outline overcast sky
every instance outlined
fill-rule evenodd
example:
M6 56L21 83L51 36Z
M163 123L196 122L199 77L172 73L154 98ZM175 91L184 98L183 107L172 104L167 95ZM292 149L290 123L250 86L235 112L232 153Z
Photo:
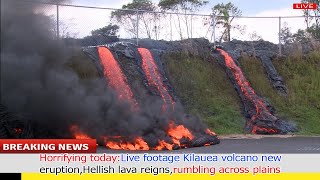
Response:
M206 8L205 9L207 10L213 7L215 4L220 3L226 3L231 2L241 9L243 13L243 15L254 15L264 11L270 10L274 10L287 8L292 9L292 4L295 3L299 2L299 0L209 0L209 2ZM130 0L72 0L72 4L84 5L93 6L106 7L121 8L123 4L126 4L132 1ZM156 4L160 1L158 0L152 0Z
M63 7L65 8L60 8L60 16L63 23L68 24L69 28L68 29L71 33L78 37L82 37L90 34L90 31L104 26L110 22L110 11L79 8ZM301 10L292 10L292 4L300 1L298 0L231 0L232 3L236 5L242 11L242 15L247 16L298 16L303 15ZM236 19L234 23L245 27L245 33L241 34L236 31L232 32L232 38L246 40L250 40L248 36L254 32L259 35L265 40L273 42L278 42L278 37L279 23L278 19ZM125 4L131 2L131 0L73 0L72 3L76 5L93 6L116 8L120 8ZM194 18L193 32L193 37L202 37L205 33L209 39L211 36L203 25L203 20L200 18ZM288 19L281 19L282 25L286 22L293 32L295 32L300 28L305 28L304 19L302 18ZM212 7L218 3L228 3L230 0L210 0L208 5L200 10L198 13L203 14L210 14ZM173 39L178 39L177 29L173 26L174 35ZM166 35L160 38L168 40L168 28L166 31ZM125 36L127 35L125 31L121 30L121 36ZM158 0L153 0L154 3L158 3ZM219 30L217 30L217 37L219 34Z

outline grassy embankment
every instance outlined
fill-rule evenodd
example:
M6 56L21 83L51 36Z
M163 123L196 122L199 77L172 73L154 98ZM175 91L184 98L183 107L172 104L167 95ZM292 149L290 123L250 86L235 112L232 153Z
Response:
M243 133L243 129L245 121L241 113L241 104L236 93L221 67L215 62L211 63L199 57L182 54L171 54L166 57L166 63L169 74L169 77L173 84L179 97L189 113L200 116L215 131L220 134L226 134ZM252 85L258 94L266 98L277 110L278 115L283 118L294 121L298 124L299 130L298 134L311 135L320 134L320 54L315 52L309 54L304 57L297 55L284 59L280 59L274 60L274 65L284 79L289 91L288 97L279 96L277 92L272 87L259 60L254 58L242 58L240 62L245 75Z
M292 56L284 59L275 59L273 62L279 74L283 77L289 92L288 96L286 97L279 96L275 90L271 86L265 74L262 66L258 59L251 58L244 58L239 62L242 64L242 68L245 74L257 93L267 98L270 103L275 107L279 116L289 120L292 120L296 122L299 128L298 134L311 135L320 135L320 53L312 52L312 53L302 56L298 54Z
M184 54L177 53L168 55L164 58L165 60L169 78L175 89L177 95L186 109L188 113L198 116L208 124L212 130L219 134L228 134L243 133L243 129L245 125L245 120L241 113L241 105L238 97L231 83L227 77L222 67L215 61L210 62L209 58L205 58L197 56L193 56Z
M221 66L215 60L211 61L207 58L178 53L168 55L164 58L167 70L168 77L175 88L176 93L189 113L201 117L217 134L235 134L244 132L245 119L242 115L241 103L233 87ZM280 75L284 78L285 83L289 90L289 95L285 97L280 96L272 87L259 60L252 58L243 58L240 60L241 66L245 75L257 93L266 98L276 109L279 116L283 118L297 122L300 129L299 134L311 135L320 134L320 53L313 52L305 56L297 55L284 59L276 59L273 62ZM71 62L68 65L79 74L81 79L90 79L98 76L95 68L89 58L81 53L81 55L73 57Z

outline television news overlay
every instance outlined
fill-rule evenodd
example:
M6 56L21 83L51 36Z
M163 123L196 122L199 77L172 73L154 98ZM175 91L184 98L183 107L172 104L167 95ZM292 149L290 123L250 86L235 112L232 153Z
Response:
M187 152L182 153L172 152L161 152L157 151L149 152L148 151L132 152L97 153L97 149L96 140L47 139L27 139L25 140L0 140L0 164L1 166L0 173L12 173L18 178L17 174L22 173L22 179L37 179L49 177L54 178L86 178L91 177L96 179L110 177L132 177L136 176L145 179L156 177L174 178L191 176L192 177L199 177L207 179L212 178L220 179L240 177L240 179L267 178L280 179L294 177L319 177L320 158L320 154L261 154L225 153L221 154L211 153L206 154Z
M317 8L317 4L315 3L294 3L293 5L293 9L297 9L310 10L316 10Z
M73 0L1 0L0 103L0 180L75 179L149 179L184 179L188 178L215 179L320 179L320 15L320 0L291 0L281 1L271 0L231 1L221 0L135 0L117 1L111 0L95 1Z

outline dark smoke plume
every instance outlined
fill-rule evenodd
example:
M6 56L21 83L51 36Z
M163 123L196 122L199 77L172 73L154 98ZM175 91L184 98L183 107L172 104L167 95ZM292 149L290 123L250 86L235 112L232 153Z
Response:
M92 137L119 135L128 137L143 136L146 141L152 144L156 144L158 139L165 139L166 135L164 131L168 125L170 120L174 120L178 124L183 124L187 127L203 133L206 127L196 119L186 118L182 110L166 114L161 111L161 103L156 103L152 100L144 106L140 112L130 112L129 104L118 102L116 96L108 89L104 78L99 78L84 84L73 71L67 68L66 63L72 55L68 49L60 41L56 40L52 19L44 14L36 14L35 10L40 13L43 5L28 3L16 0L2 0L1 5L1 101L0 138L8 138L11 131L7 129L17 125L16 121L23 122L28 122L28 125L22 125L23 128L28 127L29 134L20 138L67 138L72 136L69 129L71 125L75 124ZM63 1L46 1L44 2L58 3ZM14 114L16 113L22 114L18 118ZM183 109L178 106L176 109Z
M42 14L36 14L35 11L45 7L35 3L26 3L16 0L5 0L1 2L1 79L2 89L1 93L2 103L11 111L23 113L36 124L40 127L45 127L48 129L34 129L40 131L48 132L47 137L53 132L53 136L59 135L63 136L69 125L75 121L80 121L84 119L89 119L93 122L97 120L98 111L101 103L110 101L109 93L105 93L97 101L96 94L87 95L86 88L81 85L77 76L72 72L67 69L64 65L69 57L68 51L64 47L59 41L55 40L55 35L52 27L54 23L51 18ZM100 83L95 83L94 86L98 89L105 89L104 86L99 87ZM53 3L59 3L63 1L50 1Z

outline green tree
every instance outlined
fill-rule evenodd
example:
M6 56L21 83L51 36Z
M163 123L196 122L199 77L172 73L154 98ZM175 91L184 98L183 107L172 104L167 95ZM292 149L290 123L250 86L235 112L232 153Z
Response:
M307 28L309 28L309 25L313 23L314 20L315 25L318 27L320 27L320 9L319 4L320 6L320 0L302 0L301 3L313 3L317 4L317 9L311 10L307 9L309 10L303 10L303 12L305 16L305 20L307 24ZM308 17L311 16L313 17Z
M310 33L306 32L308 31L306 30L299 29L296 33L292 34L290 28L285 24L283 28L281 29L280 34L280 39L282 44L289 44L295 42L305 42L309 41Z
M284 23L283 28L281 28L280 35L280 42L283 44L289 44L293 42L293 33L292 35L291 30L288 26L287 23Z
M306 31L305 31L301 29L300 29L296 32L298 33L293 34L292 38L293 36L293 41L296 42L304 42L308 41L308 40L307 36Z
M220 43L222 40L226 41L230 41L231 39L231 30L232 28L239 29L240 31L241 27L239 25L235 26L232 26L232 23L234 19L236 16L240 16L242 15L242 11L240 9L230 2L226 4L222 3L220 3L216 5L212 8L213 14L213 15L216 19L215 27L216 26L222 26L224 29L223 33L220 39Z
M140 30L140 25L141 23L147 35L149 39L152 37L152 33L156 27L155 26L157 20L159 20L159 14L150 13L150 11L155 11L157 10L157 6L156 6L149 0L133 0L132 2L122 6L122 9L120 10L113 11L111 14L111 18L115 20L129 32L134 36L137 36L137 30L141 31ZM139 23L137 23L137 22L137 17L138 15ZM138 10L142 10L140 11L138 13Z
M305 16L305 20L307 24L307 32L310 33L311 36L316 39L320 39L320 0L303 0L300 2L305 3L313 3L317 4L317 8L313 10L303 10L304 16Z
M119 31L119 26L117 25L110 24L106 26L95 30L91 31L91 34L94 36L98 35L107 36L117 36L117 35Z
M250 40L253 41L259 41L264 39L259 35L258 35L256 31L255 30L254 32L250 33L249 36Z
M160 0L158 6L163 10L170 10L174 11L178 13L184 13L184 21L187 33L187 37L190 38L192 35L192 18L190 22L188 14L187 16L188 13L197 11L201 7L207 4L208 2L209 1L197 0ZM179 14L177 17L178 19L179 30L180 38L183 39L183 36L181 22Z
M307 29L307 31L311 36L312 37L318 40L320 40L320 26L318 26L315 24L312 25L312 26Z

